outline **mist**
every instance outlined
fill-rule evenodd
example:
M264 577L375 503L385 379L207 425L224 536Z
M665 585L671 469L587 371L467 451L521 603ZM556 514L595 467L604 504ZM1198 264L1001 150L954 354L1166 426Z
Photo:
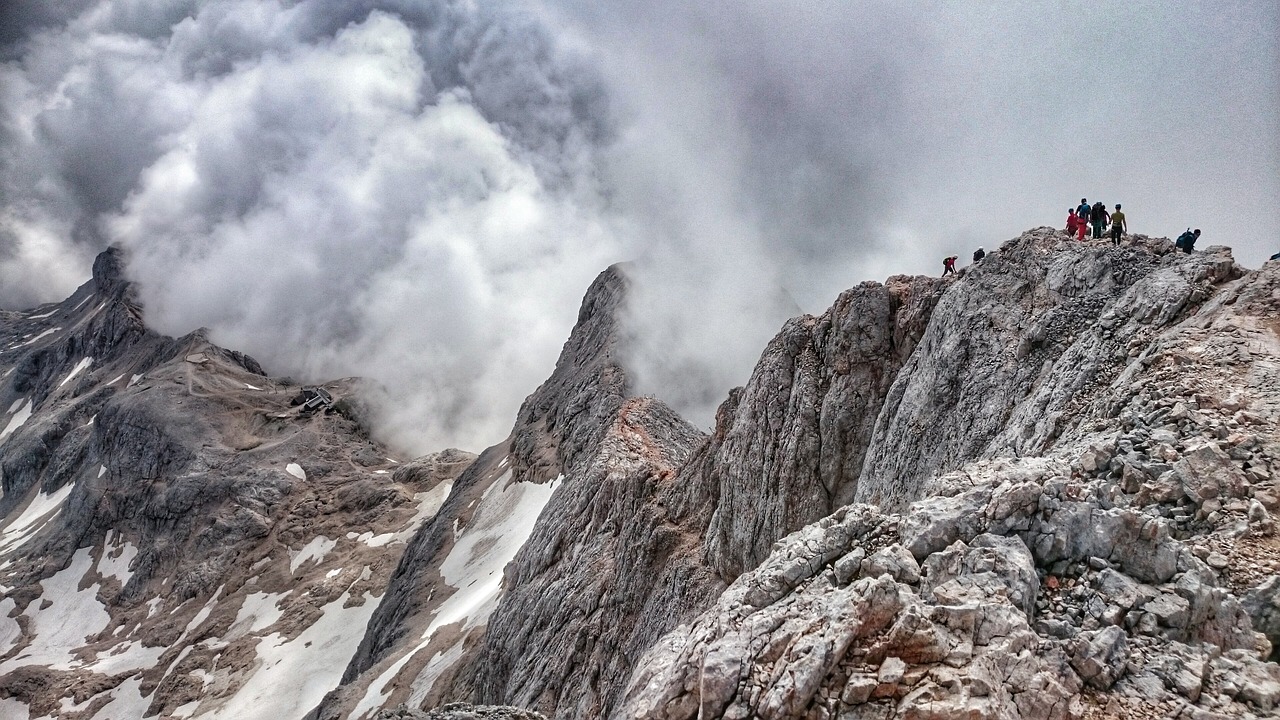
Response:
M150 326L173 335L208 326L215 341L258 357L271 372L311 381L362 374L387 388L378 434L407 452L482 447L503 438L522 399L549 374L590 280L612 262L630 261L627 362L639 391L659 396L704 428L729 388L744 382L761 349L787 316L821 312L843 287L897 273L938 273L941 257L995 247L1029 227L1060 224L1079 197L1123 203L1133 232L1172 237L1189 225L1204 229L1201 245L1229 244L1241 263L1255 267L1280 248L1279 10L1271 3L1196 5L1043 2L996 10L954 3L743 2L731 4L545 1L503 2L189 0L158 7L140 0L5 5L0 53L0 306L13 309L62 298L87 277L93 254L112 242L125 246Z

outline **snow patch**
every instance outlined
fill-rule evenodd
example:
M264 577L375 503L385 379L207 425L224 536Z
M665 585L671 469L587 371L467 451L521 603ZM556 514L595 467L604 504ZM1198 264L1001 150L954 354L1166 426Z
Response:
M99 584L95 583L83 590L78 589L81 580L94 564L90 548L83 548L75 552L69 567L42 581L44 591L40 599L33 600L23 613L29 618L29 631L33 637L31 643L19 655L0 664L0 674L29 665L46 665L56 670L68 670L85 666L73 655L74 651L85 644L86 638L102 631L111 621L104 605L97 600Z
M38 493L22 513L8 524L0 535L0 553L19 546L28 541L56 515L74 487L74 483L69 483L51 494Z
M150 699L142 695L140 689L142 682L141 676L136 676L126 680L110 692L114 700L103 706L90 720L119 720L125 718L142 718L150 706Z
M218 601L225 586L220 586L213 596L197 613L188 624L174 645L180 645L187 635L197 628L208 618Z
M91 294L88 296L74 307L71 312L73 313L77 311L90 301L96 295Z
M440 627L465 620L465 627L474 627L487 622L499 596L503 570L527 540L538 517L553 493L563 480L563 475L548 484L524 483L509 483L511 473L509 469L486 490L468 526L462 530L449 554L439 568L444 581L458 590L436 609L435 618L424 632L422 638L427 639Z
M16 643L21 633L20 624L8 615L16 608L16 602L11 598L0 599L0 656L6 654Z
M286 472L295 477L301 480L306 480L306 474L302 467L296 463L289 463L286 467Z
M289 593L253 593L246 595L243 603L237 614L236 619L229 629L225 639L229 641L249 633L256 633L274 624L283 615L283 611L278 606L279 602Z
M139 639L118 645L109 650L105 656L101 655L96 659L88 663L85 667L92 668L94 672L106 675L114 675L141 670L147 670L153 668L167 649L168 646L144 647Z
M199 700L195 700L177 707L172 710L171 715L174 718L185 720L191 718L199 704Z
M33 408L32 404L29 400L17 409L17 414L13 416L8 424L3 431L0 431L0 441L22 426L31 416Z
M350 592L344 592L342 596L324 607L322 616L291 642L279 633L268 635L256 647L261 667L223 706L209 716L210 720L238 720L249 717L295 717L299 708L312 708L337 684L351 656L364 634L369 619L380 600L365 592L363 606L343 607L350 598Z
M397 538L397 533L385 533L374 536L372 532L365 532L358 537L359 541L364 543L373 548L385 546Z
M46 318L51 316L58 312L59 308L55 306L54 309L42 314L28 316L27 320L33 320Z
M135 374L131 376L129 383L127 383L126 388L133 386L143 379L144 375L142 374Z
M22 405L26 398L19 398L12 403L8 410L6 414L12 414Z
M62 380L57 387L60 388L65 385L81 373L93 363L93 357L85 357L76 364L70 372L67 377Z
M259 392L262 388L253 385L248 383L244 383L245 387L252 390L259 390Z
M323 535L315 537L295 554L291 549L290 571L292 575L304 562L313 558L318 565L324 558L337 544L337 540L331 540Z
M117 578L123 586L128 583L133 574L129 567L133 559L138 553L138 549L125 540L120 547L110 548L108 543L104 543L103 552L98 564L98 572L105 577L110 576Z
M124 374L120 374L108 382L107 385L113 385L119 381L124 378Z
M96 477L101 478L106 472L106 470L105 465L100 465L100 468L98 473Z
M15 349L28 346L51 334L61 330L61 327L55 327L44 331L32 338L16 345L12 346L11 349Z
M0 716L9 720L30 720L30 715L28 706L15 698L10 697L8 698L0 698Z
M441 675L461 659L464 651L464 644L460 641L455 643L446 650L433 656L412 683L409 703L419 703L423 701ZM416 704L409 706L417 708Z

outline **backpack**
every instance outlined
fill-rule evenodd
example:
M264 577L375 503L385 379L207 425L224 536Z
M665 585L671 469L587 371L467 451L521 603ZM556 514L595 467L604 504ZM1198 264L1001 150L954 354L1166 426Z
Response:
M1077 209L1076 213L1080 220L1085 220L1089 217L1091 209L1089 205L1085 204L1081 204Z
M1178 237L1175 243L1175 247L1182 249L1188 248L1193 246L1195 241L1195 235L1189 230L1188 230Z

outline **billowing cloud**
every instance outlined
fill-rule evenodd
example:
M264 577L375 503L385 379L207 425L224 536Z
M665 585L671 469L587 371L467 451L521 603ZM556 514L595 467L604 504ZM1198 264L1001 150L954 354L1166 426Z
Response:
M0 306L17 307L59 298L84 279L93 254L107 243L124 243L151 322L170 334L208 325L217 341L258 356L273 372L312 379L360 373L388 387L383 433L412 450L490 444L505 432L520 400L548 374L590 278L612 261L634 260L629 362L642 390L660 395L704 426L728 387L743 381L763 344L789 314L821 311L839 289L897 272L938 272L938 258L1001 242L1030 226L1059 223L1079 196L1124 203L1133 230L1162 236L1194 224L1254 265L1280 248L1280 136L1276 7L1270 3L1157 7L1105 2L1065 15L1057 2L998 9L943 2L734 3L414 0L185 0L5 4L0 65Z

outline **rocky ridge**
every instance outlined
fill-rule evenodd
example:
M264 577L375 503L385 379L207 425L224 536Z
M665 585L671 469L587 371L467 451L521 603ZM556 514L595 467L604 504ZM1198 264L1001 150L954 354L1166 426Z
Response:
M638 665L619 717L1000 717L1267 717L1280 705L1280 666L1267 661L1275 641L1280 541L1274 536L1275 474L1280 468L1280 337L1280 263L1242 274L1220 247L1201 255L1146 258L1152 268L1110 303L1097 303L1093 323L1066 325L1057 359L1046 358L1037 383L1008 400L1006 427L983 435L971 461L904 483L903 467L886 464L893 482L878 481L881 505L851 505L779 541L765 563L741 576L700 618L668 635ZM1093 261L1087 255L1127 250L1060 248L1046 228L1006 245L1025 267L1027 252L1056 253L1049 263ZM930 334L962 331L939 323L957 289L991 271L979 265L940 301L916 353L927 350ZM931 403L917 403L919 411L880 419L879 427L902 426L921 412L934 424L916 444L947 430ZM902 373L940 364L936 356L915 356ZM966 374L955 366L925 374L932 381ZM991 319L961 312L968 328ZM942 395L965 397L965 384ZM913 376L899 394L910 396Z
M453 450L409 462L396 459L363 428L354 380L326 384L336 403L326 412L292 404L302 388L289 380L269 378L252 358L212 345L202 332L170 339L147 329L116 249L98 256L93 278L64 302L0 316L0 667L0 716L8 718L245 717L246 710L289 715L298 704L313 705L322 697L309 683L336 683L398 557L419 523L438 509L454 477L475 458Z
M166 486L196 457L210 467L199 478L240 477L238 488L269 484L299 446L321 454L322 480L299 506L297 483L264 514L273 529L263 538L225 535L244 557L276 557L279 536L327 615L333 604L307 562L329 521L369 523L364 535L348 532L314 567L365 563L364 636L325 656L323 672L343 678L308 717L359 720L459 701L484 704L484 713L538 712L548 717L1262 717L1275 711L1280 681L1268 656L1280 630L1280 551L1275 538L1280 281L1278 262L1246 272L1223 247L1183 256L1166 240L1133 235L1124 246L1072 242L1043 227L1010 241L956 278L898 277L849 289L823 315L794 318L769 344L747 384L729 394L708 437L655 399L633 396L619 354L626 268L610 268L592 285L553 374L523 405L510 436L474 461L457 454L348 475L382 450L361 437L348 445L344 413L268 424L291 441L243 448L224 440L229 387L239 381L233 402L245 407L263 391L279 403L297 387L260 377L249 359L209 346L200 334L172 342L129 325L157 360L144 377L169 393L143 408L172 422L178 404L223 434L195 431L123 465ZM176 576L200 578L168 627L186 626L156 669L87 680L70 705L52 702L70 675L0 676L0 699L68 717L109 717L125 687L151 715L222 717L280 647L314 639L287 622L258 627L229 643L244 617L290 616L301 592L245 609L269 571L252 576L230 559L193 574L195 563L163 565L128 603L162 601ZM1 420L21 443L69 400L40 400L33 418L17 402ZM43 309L0 317L0 332L47 349L60 335L40 336ZM379 532L412 488L421 497L427 488L439 509ZM201 516L253 519L218 490L190 506ZM140 400L109 383L96 423L125 427L106 405ZM213 407L192 404L207 378L192 367L228 378ZM71 374L79 354L63 347L44 388ZM5 577L58 578L66 563L35 571L28 558ZM96 549L48 523L34 537ZM92 449L63 463L74 472L97 471ZM203 525L175 516L186 544ZM51 478L16 464L13 477ZM0 470L16 454L0 443ZM104 554L112 568L129 545ZM75 498L81 485L49 485ZM211 619L234 613L230 631Z

